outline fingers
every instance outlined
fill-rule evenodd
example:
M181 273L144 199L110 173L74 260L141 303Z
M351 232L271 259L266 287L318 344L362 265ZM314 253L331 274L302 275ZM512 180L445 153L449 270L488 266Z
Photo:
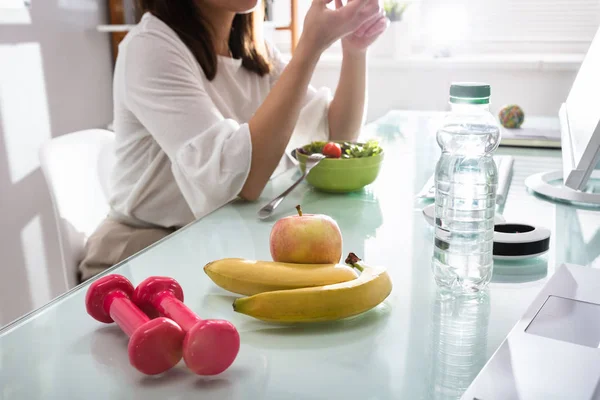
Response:
M335 11L339 12L348 24L352 31L354 31L364 24L382 14L383 11L380 6L378 0L349 0L347 4L342 8Z
M326 5L330 3L333 0L313 0L313 5L317 5L321 7L326 7Z
M341 18L350 21L356 18L359 14L367 5L372 0L351 0L353 1L348 1L346 5L337 10L336 10L339 14Z
M369 17L373 15L379 14L383 12L383 8L381 6L379 1L377 0L366 0L364 7L361 9L360 14L364 17ZM350 2L354 0L349 0Z
M382 17L378 19L364 32L363 36L365 37L369 37L378 35L384 32L387 28L389 24L389 20L385 17Z
M380 10L380 12L370 16L369 18L360 25L358 29L353 32L353 33L359 37L360 37L364 36L366 31L374 24L379 20L383 18L385 19L384 12L383 10Z
M342 0L335 0L335 8L338 9L342 8L343 6Z

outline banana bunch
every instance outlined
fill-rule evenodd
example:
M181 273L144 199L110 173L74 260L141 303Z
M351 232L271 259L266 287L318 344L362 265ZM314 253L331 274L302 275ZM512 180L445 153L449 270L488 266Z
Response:
M264 321L289 323L331 321L358 315L373 308L385 300L392 291L392 282L385 269L363 266L357 256L351 252L345 262L361 272L358 277L352 268L334 264L291 264L262 261L251 261L240 259L224 259L207 264L203 269L215 283L227 290L249 296L236 299L233 305L234 311L245 314Z

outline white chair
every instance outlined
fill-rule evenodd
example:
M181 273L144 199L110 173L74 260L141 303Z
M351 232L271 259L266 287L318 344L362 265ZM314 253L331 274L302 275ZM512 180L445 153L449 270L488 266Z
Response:
M83 256L86 240L106 216L109 209L108 200L109 174L114 162L114 133L108 130L92 129L68 134L52 139L44 144L39 151L41 167L47 183L53 204L57 226L65 281L68 289L77 285L77 267Z

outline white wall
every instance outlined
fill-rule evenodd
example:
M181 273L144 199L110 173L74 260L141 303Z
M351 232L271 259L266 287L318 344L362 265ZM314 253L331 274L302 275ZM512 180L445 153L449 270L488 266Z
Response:
M404 63L371 61L368 71L368 122L384 115L389 109L422 110L447 110L448 92L451 81L484 81L490 83L492 88L492 111L496 112L505 104L519 104L527 115L557 116L560 105L566 98L573 82L579 65L578 57L574 57L575 61L564 63L552 62L541 68L540 63L525 61L506 61L495 63L473 63L451 62L440 60L417 61ZM335 89L339 76L339 61L330 61L325 58L318 66L311 83L316 86L326 86Z
M112 62L108 34L96 33L95 26L107 21L106 0L33 0L29 15L30 23L17 24L7 21L7 12L0 10L0 219L2 226L0 236L0 326L41 305L65 290L61 271L56 229L51 204L38 162L38 146L47 139L84 128L106 126L112 118Z

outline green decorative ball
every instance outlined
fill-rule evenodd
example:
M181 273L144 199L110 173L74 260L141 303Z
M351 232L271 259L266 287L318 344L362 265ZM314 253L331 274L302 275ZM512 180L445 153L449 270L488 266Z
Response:
M514 105L507 105L500 110L499 115L499 121L505 128L512 129L520 128L524 121L524 112L520 106Z

